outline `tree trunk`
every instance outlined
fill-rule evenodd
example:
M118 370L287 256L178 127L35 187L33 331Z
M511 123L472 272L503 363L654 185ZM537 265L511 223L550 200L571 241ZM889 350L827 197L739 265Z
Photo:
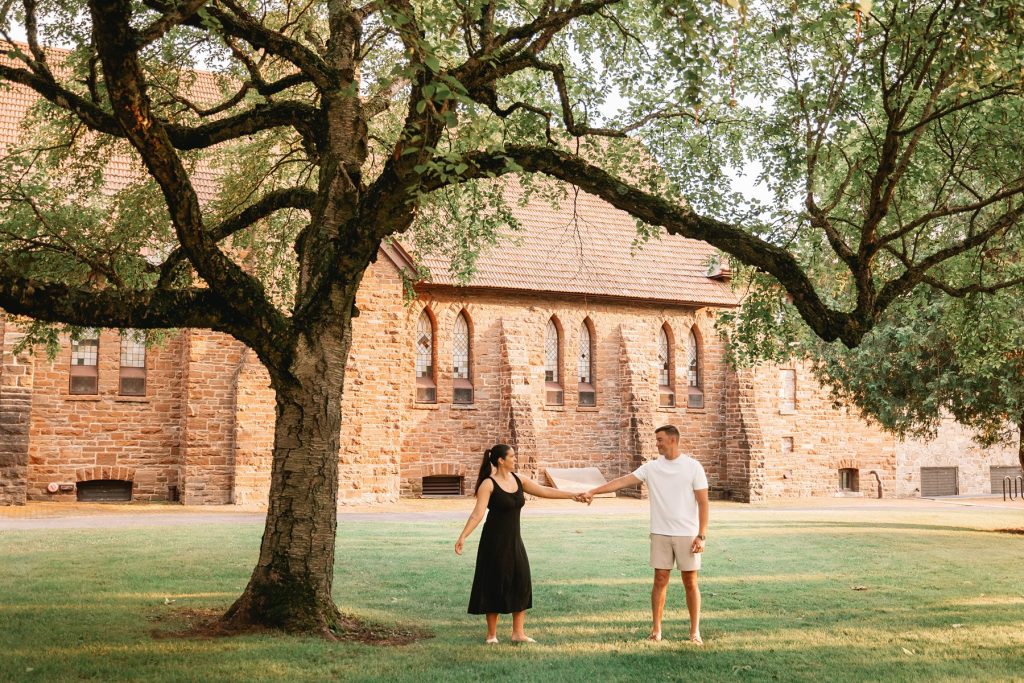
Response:
M350 300L335 307L345 311L300 336L288 373L270 371L276 394L276 418L269 504L259 560L244 592L224 615L223 620L230 629L262 626L297 633L315 633L331 637L339 626L340 614L332 598L337 511L338 463L344 371L351 342L352 304Z

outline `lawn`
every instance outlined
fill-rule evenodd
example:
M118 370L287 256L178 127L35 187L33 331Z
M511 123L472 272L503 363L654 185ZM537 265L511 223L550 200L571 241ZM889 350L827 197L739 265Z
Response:
M1024 537L984 530L1024 524L1024 512L986 512L950 506L948 511L883 510L775 510L730 506L715 507L703 575L705 648L689 646L681 586L677 578L670 591L664 643L645 643L649 614L646 517L640 514L601 514L616 502L599 500L587 515L535 515L524 518L524 536L533 566L535 607L528 615L527 629L539 644L483 646L483 619L465 614L478 532L460 559L450 549L464 520L402 522L341 520L335 585L337 601L346 609L370 620L426 627L435 637L408 646L384 647L270 636L205 639L154 638L152 634L183 629L186 610L223 609L242 589L255 557L262 528L256 524L207 524L158 528L0 531L0 680L281 681L637 680L822 681L909 680L1024 680ZM509 621L502 620L498 636L507 641Z

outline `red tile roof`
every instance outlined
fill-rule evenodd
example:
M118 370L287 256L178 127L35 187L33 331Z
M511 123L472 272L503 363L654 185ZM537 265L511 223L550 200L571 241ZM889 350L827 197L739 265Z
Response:
M732 306L738 302L728 282L708 277L709 267L718 251L706 243L668 234L664 231L643 243L639 242L635 218L592 195L572 192L555 209L545 200L534 200L525 207L518 206L518 191L510 186L508 198L512 213L521 224L520 231L509 230L495 246L485 248L476 261L476 272L467 286L491 289L533 291L707 305ZM431 272L430 285L454 286L458 284L449 271L449 261L439 255L426 255L422 259Z
M27 87L0 79L0 155L5 154L23 145L30 145L33 132L25 129L24 123L30 109L39 99L35 92ZM110 157L104 172L105 189L112 194L124 189L146 177L146 172L141 160L137 155L117 154ZM213 104L223 98L215 76L204 72L197 72L196 77L189 89L189 94L197 103ZM217 172L208 164L200 162L191 175L193 184L202 202L210 201L216 196ZM69 54L68 49L46 48L47 62L59 81L68 75L62 64ZM0 62L10 66L25 67L24 63L18 60L0 56ZM27 55L29 51L27 44L15 43ZM0 41L0 48L10 44Z

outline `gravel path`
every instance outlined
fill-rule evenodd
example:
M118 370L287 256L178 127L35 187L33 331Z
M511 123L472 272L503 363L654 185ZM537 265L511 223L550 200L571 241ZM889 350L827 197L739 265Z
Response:
M0 531L64 529L105 529L227 524L264 524L265 511L231 506L189 506L152 504L123 504L29 503L28 505L0 508ZM731 516L757 516L772 512L955 512L968 514L975 512L1018 511L1024 514L1024 501L1004 502L998 497L984 498L902 499L799 499L752 505L712 501L712 512L728 510ZM353 521L422 522L465 519L471 510L472 500L463 499L404 500L396 504L340 510L339 524ZM524 512L524 516L647 516L647 502L625 498L599 499L590 507L559 501L531 500Z

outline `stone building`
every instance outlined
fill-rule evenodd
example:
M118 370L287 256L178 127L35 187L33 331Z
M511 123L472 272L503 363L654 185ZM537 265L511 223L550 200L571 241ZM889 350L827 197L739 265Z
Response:
M469 492L484 449L497 441L516 444L523 468L543 477L544 467L595 466L608 478L624 474L654 455L653 429L668 422L681 428L685 449L704 463L714 495L748 501L794 496L921 495L921 472L952 466L954 491L927 489L924 493L989 493L991 476L1016 462L1012 449L980 451L952 424L937 443L899 442L844 408L837 409L802 367L767 367L737 373L727 368L714 323L717 313L736 304L725 272L709 270L714 250L699 242L664 235L634 249L634 221L595 198L582 195L569 205L518 208L523 231L482 255L470 286L456 286L441 261L427 259L435 277L407 301L400 272L412 262L400 244L386 245L360 289L344 402L339 497L342 504L387 502L403 496ZM0 503L102 497L208 504L260 504L267 499L274 406L266 372L252 353L231 337L188 329L147 350L131 336L103 329L96 338L63 345L57 357L13 353L22 333L10 319L3 326L3 362L0 368Z
M468 286L456 286L442 260L426 257L434 278L417 286L414 300L406 299L401 274L412 262L402 245L386 244L361 284L344 400L339 495L341 504L388 502L402 496L470 493L484 448L499 441L515 444L523 468L541 477L545 467L597 466L607 478L620 476L655 455L653 429L669 422L682 430L684 449L704 463L714 495L747 501L796 496L989 493L992 480L1016 465L1014 449L979 451L953 424L934 443L899 442L844 408L837 409L801 366L769 367L735 373L726 366L714 318L737 303L725 270L713 266L715 252L706 244L665 235L637 246L634 220L597 199L581 193L556 208L536 202L514 207L523 229L480 257L476 274ZM131 335L103 329L94 338L64 343L57 357L14 351L23 337L16 320L6 319L0 329L0 504L83 499L179 500L191 504L262 504L267 499L274 414L267 374L253 354L235 339L210 331L185 330L148 349ZM30 98L16 88L0 95L0 148L15 143ZM131 167L112 164L110 184L126 183ZM202 197L212 197L212 177L200 177Z

